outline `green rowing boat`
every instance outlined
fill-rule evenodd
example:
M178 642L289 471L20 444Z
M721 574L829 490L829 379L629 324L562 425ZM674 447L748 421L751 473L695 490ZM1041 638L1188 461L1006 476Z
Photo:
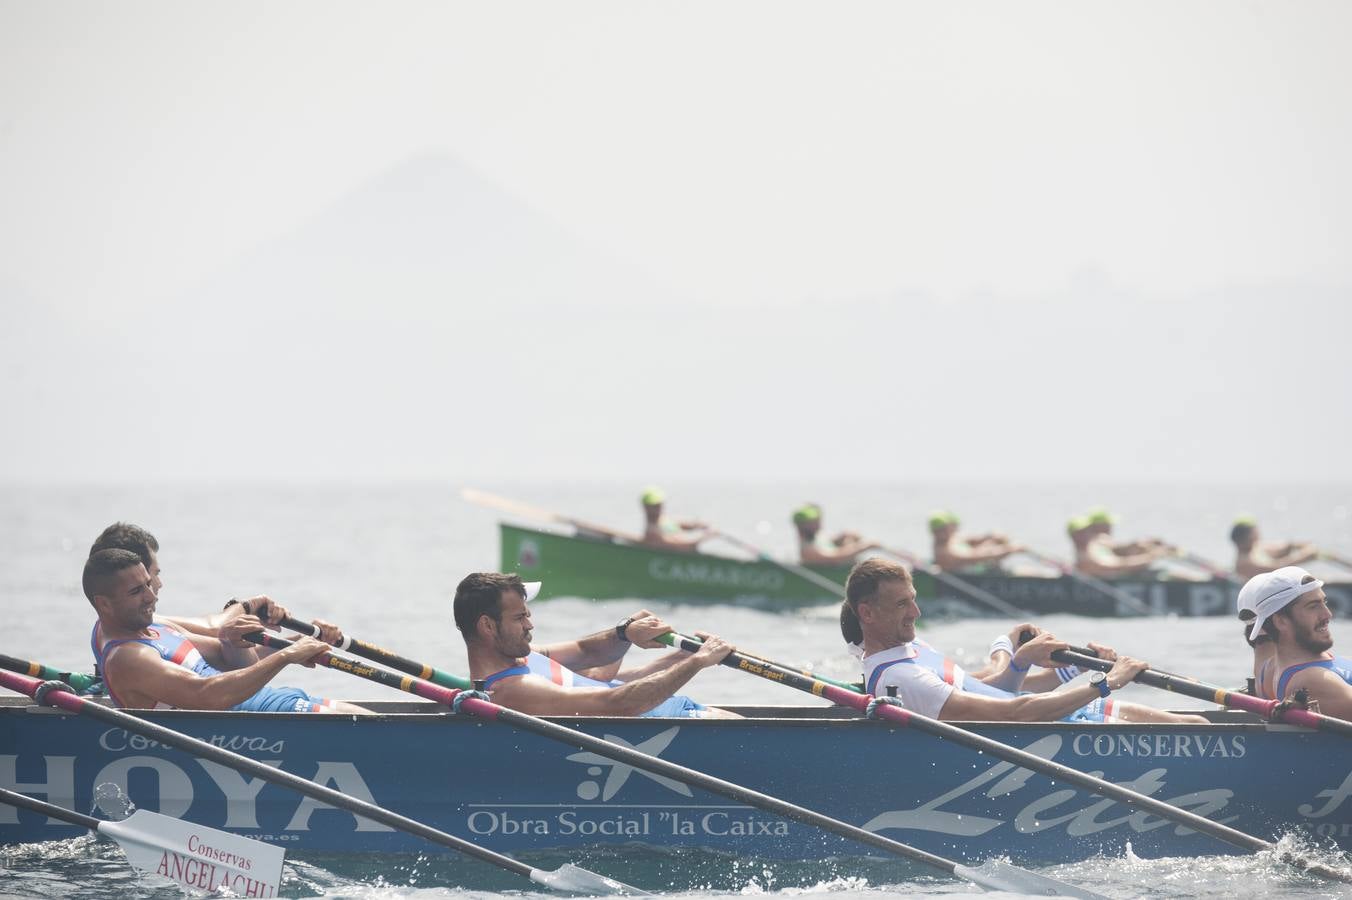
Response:
M670 552L610 538L563 534L501 523L501 570L520 573L524 579L544 582L540 597L579 597L589 599L632 599L690 603L726 603L787 610L839 602L849 567L813 567L814 572L843 587L831 593L809 579L769 560L749 560L699 553ZM958 584L939 584L924 572L914 572L917 592L927 615L992 615L992 607L962 585L993 596L1016 609L1038 614L1065 613L1093 616L1171 615L1194 616L1234 616L1237 584L1221 579L1198 581L1157 578L1120 579L1101 587L1067 575L1024 575L1000 572L961 575ZM1330 606L1338 616L1352 615L1352 583L1328 582L1324 588Z
M816 567L812 570L843 587L833 595L812 581L764 559L752 561L700 553L676 552L598 537L568 535L501 523L501 571L518 573L526 580L543 582L539 598L576 597L591 599L637 599L695 603L726 603L764 608L794 608L840 602L849 566Z

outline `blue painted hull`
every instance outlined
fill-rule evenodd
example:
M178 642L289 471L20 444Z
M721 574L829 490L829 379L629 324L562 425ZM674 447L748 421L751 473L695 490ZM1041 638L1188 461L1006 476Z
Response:
M866 855L858 845L495 723L463 719L414 704L389 704L390 715L355 721L336 716L171 712L148 713L147 718L321 782L503 852L639 843L666 848L695 847L761 857L797 859ZM922 734L815 710L786 709L740 721L576 719L569 724L954 858L973 861L999 855L1028 863L1067 861L1122 852L1128 841L1141 857L1233 852L1219 842ZM978 725L981 733L1122 783L1269 839L1294 829L1352 845L1352 741L1221 714L1211 726ZM138 806L309 851L430 852L432 845L138 738L89 719L27 707L17 698L0 702L0 784L83 812L90 809L93 786L107 781L122 785ZM72 837L78 829L0 805L0 844Z

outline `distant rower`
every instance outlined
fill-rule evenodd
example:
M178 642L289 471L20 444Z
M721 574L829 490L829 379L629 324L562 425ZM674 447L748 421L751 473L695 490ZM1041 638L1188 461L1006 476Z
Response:
M1241 618L1251 623L1248 634L1251 640L1266 634L1275 646L1270 675L1259 674L1259 693L1269 693L1277 699L1286 699L1304 688L1321 713L1340 718L1352 717L1352 659L1334 655L1330 625L1332 616L1320 581L1299 566L1290 566L1254 576L1241 591Z
M1012 543L1007 536L997 533L974 535L960 535L957 531L960 521L956 515L948 511L938 511L930 515L928 522L933 540L933 560L940 569L956 573L975 574L999 570L999 563L1007 557L1023 551L1023 546Z
M1256 520L1249 516L1241 516L1235 522L1230 533L1230 539L1235 544L1237 553L1236 557L1235 572L1246 579L1287 566L1297 566L1316 559L1319 554L1317 548L1310 542L1260 541Z
M695 552L699 543L714 535L713 530L706 524L696 520L676 520L662 514L666 497L662 488L650 487L645 489L640 498L645 518L645 527L641 542L645 545L686 552Z
M851 531L842 531L830 539L822 529L823 520L821 507L814 503L808 503L798 508L792 515L792 521L798 534L800 559L805 565L838 565L852 562L857 555L868 550L879 549L879 545L865 541L859 534Z
M1088 515L1071 519L1066 529L1075 547L1075 568L1084 573L1102 578L1113 578L1152 573L1152 565L1174 554L1174 548L1157 539L1118 543L1112 540L1111 534L1116 518L1105 509L1095 508Z

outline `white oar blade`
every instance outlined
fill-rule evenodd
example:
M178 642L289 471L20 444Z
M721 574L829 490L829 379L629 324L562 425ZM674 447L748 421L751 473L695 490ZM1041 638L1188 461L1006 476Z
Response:
M533 869L530 874L531 880L557 891L591 895L610 895L614 894L647 895L647 892L590 871L570 863L567 863L552 871Z
M1103 895L997 860L989 860L977 867L955 866L954 874L987 889L1036 896L1072 897L1088 900L1108 900Z
M121 822L101 822L98 828L99 833L114 839L123 849L132 865L140 870L168 878L183 886L206 891L226 888L236 896L275 898L280 887L285 850L263 842L198 825L144 810L138 810Z

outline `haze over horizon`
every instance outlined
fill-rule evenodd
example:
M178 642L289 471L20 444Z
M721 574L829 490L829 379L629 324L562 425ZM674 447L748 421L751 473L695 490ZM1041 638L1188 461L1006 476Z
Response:
M719 479L1347 483L1350 383L1342 363L1351 317L1352 84L1341 45L1352 11L1341 4L1158 4L1093 9L1065 3L819 6L748 3L716 6L347 4L42 6L0 1L0 345L3 408L17 435L0 452L8 482L414 479Z

